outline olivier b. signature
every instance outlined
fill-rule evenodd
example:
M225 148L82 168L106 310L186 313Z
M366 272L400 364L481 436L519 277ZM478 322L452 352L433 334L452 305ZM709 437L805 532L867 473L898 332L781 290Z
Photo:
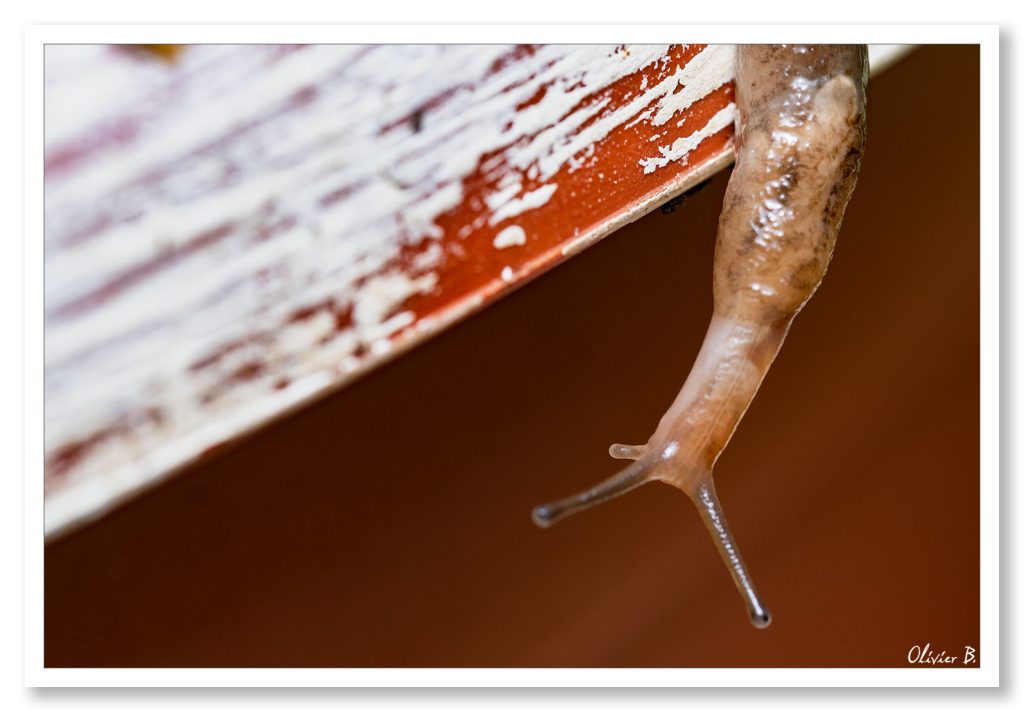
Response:
M932 650L930 642L923 645L915 645L910 648L907 655L907 662L916 665L929 665L933 666L962 664L968 665L976 661L976 649L969 645L964 645L964 651L962 656L950 654L946 650L938 651Z

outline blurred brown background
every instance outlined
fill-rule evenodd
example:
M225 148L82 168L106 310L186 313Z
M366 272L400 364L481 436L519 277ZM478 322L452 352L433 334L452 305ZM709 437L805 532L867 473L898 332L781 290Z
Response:
M871 82L868 152L829 275L796 324L764 386L715 470L718 492L758 586L775 617L770 629L755 631L692 505L680 492L656 483L544 531L531 525L531 506L596 483L621 465L606 455L610 442L644 442L683 382L710 317L713 238L727 174L720 175L671 214L653 213L475 317L354 385L143 495L106 518L47 546L45 563L45 657L47 666L901 666L915 643L961 655L965 644L979 649L979 344L979 55L976 47L922 47Z

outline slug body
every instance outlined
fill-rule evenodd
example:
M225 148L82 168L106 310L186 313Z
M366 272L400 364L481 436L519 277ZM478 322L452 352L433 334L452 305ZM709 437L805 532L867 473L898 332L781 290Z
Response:
M864 45L743 45L738 48L736 79L737 127L737 160L727 188L719 223L714 263L714 312L705 340L685 384L646 445L611 445L611 456L636 461L613 477L585 492L534 509L533 518L542 527L655 479L685 491L697 507L748 608L753 625L767 627L771 616L756 593L718 502L712 478L713 466L732 436L776 356L795 317L820 284L830 261L846 205L855 187L866 136L867 53Z

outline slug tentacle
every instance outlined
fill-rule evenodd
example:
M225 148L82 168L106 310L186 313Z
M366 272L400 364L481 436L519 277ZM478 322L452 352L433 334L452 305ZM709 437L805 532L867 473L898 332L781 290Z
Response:
M549 503L534 508L532 515L534 523L545 529L563 518L623 494L651 480L649 463L641 460L636 462L599 484L583 492Z
M540 527L657 479L683 490L694 502L747 607L752 624L763 629L772 618L758 596L726 522L714 488L712 470L750 404L783 343L794 317L812 296L826 272L846 206L855 186L866 135L866 47L859 45L746 45L738 47L736 84L737 108L737 161L726 192L719 224L714 267L714 310L709 329L689 375L646 446L611 445L610 456L637 461L595 488L534 510L534 520Z
M693 500L698 509L707 528L712 534L717 550L728 568L736 586L745 600L751 623L758 628L767 627L771 621L771 615L760 599L749 575L738 548L733 539L716 493L710 474L704 483L698 486Z
M616 443L610 446L609 453L612 458L619 459L623 459L638 460L644 455L647 449L647 445L628 445Z

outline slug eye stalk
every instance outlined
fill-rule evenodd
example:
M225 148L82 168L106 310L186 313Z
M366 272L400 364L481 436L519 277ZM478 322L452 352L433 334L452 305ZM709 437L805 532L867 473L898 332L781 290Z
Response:
M719 224L714 267L714 313L701 350L681 390L647 444L638 446L615 444L609 450L611 457L636 461L603 482L583 492L533 509L533 520L541 528L656 479L671 484L686 493L697 508L746 605L753 626L764 629L772 619L758 595L732 535L715 492L711 469L731 438L782 345L795 316L816 291L829 264L845 208L855 186L866 137L866 102L867 54L864 45L743 45L736 50L737 161L728 185Z

